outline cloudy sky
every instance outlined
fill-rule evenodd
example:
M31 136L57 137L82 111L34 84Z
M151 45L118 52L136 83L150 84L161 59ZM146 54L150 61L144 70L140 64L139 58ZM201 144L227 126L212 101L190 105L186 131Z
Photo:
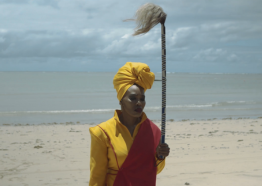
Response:
M129 61L147 63L154 72L161 72L161 24L157 25L147 34L140 36L132 36L135 26L135 22L123 22L124 19L132 18L139 7L147 2L151 2L161 6L167 14L166 27L167 71L174 72L219 73L262 73L262 0L154 0L150 1L140 0L11 0L0 0L0 71L115 71Z

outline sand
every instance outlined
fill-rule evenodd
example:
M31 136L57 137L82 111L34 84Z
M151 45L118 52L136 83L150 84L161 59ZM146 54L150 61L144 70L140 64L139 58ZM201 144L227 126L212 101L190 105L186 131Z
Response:
M194 121L167 122L167 137L166 141L169 145L171 149L170 155L167 160L165 169L158 175L157 182L158 186L180 186L184 185L201 186L258 186L262 185L262 118L254 119ZM64 185L87 186L89 182L89 165L90 137L88 128L94 125L82 124L71 124L67 125L41 125L19 126L0 126L0 186L29 186Z

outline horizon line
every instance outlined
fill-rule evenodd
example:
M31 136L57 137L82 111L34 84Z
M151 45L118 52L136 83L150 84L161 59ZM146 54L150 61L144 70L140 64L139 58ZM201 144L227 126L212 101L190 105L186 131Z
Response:
M114 73L118 71L0 71L0 73L9 72L40 72L44 73L53 72L59 72L63 73L66 72L83 73ZM222 74L262 74L262 72L260 73L254 73L250 72L252 73L236 72L228 72L230 73L226 72L227 73L223 72L165 72L168 74L172 73L175 74L219 74L217 75ZM163 72L159 71L161 72L152 72L155 73L160 74Z

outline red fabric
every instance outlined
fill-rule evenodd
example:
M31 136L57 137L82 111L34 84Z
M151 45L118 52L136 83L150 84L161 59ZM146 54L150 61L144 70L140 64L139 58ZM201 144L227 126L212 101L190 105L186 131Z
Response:
M113 186L155 186L156 184L157 167L155 165L155 158L156 148L159 143L161 135L161 131L153 122L148 119L146 119L141 125L127 157L125 161L118 172Z

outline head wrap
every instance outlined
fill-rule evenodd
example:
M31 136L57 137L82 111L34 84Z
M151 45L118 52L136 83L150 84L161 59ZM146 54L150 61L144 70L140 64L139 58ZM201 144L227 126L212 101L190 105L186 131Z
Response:
M144 91L151 88L153 84L155 77L154 73L149 71L151 70L150 69L148 65L144 63L134 62L127 62L124 66L119 69L113 80L114 88L116 89L117 93L117 97L119 101L121 100L127 90L134 84L136 84L144 88Z

